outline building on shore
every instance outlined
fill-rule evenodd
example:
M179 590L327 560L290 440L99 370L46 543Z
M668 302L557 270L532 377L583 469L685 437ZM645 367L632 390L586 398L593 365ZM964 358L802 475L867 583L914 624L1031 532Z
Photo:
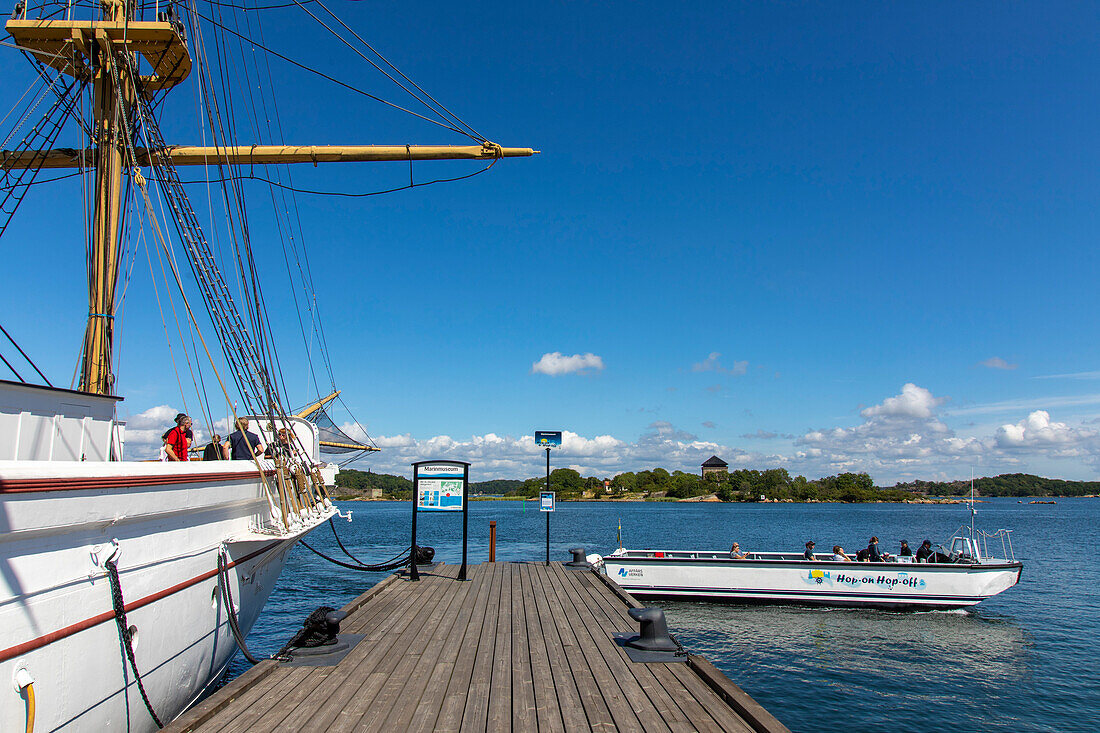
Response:
M701 474L704 479L711 475L720 478L728 475L728 463L716 456L712 456L703 463L701 467Z

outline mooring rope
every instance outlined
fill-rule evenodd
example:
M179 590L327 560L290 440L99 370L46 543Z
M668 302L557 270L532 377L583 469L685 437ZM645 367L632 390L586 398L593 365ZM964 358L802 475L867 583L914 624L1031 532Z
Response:
M362 563L356 560L357 564L355 565L338 560L323 553L311 546L303 540L299 540L300 544L304 546L312 552L322 558L336 565L349 569L367 572L383 572L397 569L408 565L411 557L411 553L407 554L404 551L399 558L382 563L373 565Z
M229 626L236 642L246 660L255 665L260 661L252 655L246 646L244 637L239 627L233 603L229 581L228 564L223 553L218 552L218 563L219 583L222 589L223 600L226 607Z
M107 560L105 564L110 580L112 595L112 601L124 662L128 659L143 701L149 713L159 729L164 727L150 703L137 667L131 638L125 612L125 606L116 564L114 560Z
M364 563L349 552L343 544L337 532L332 518L330 516L328 523L338 545L345 555L361 566L368 567L375 567L383 565L387 565L400 559L406 557L406 551L403 550L391 558L381 563L370 564Z

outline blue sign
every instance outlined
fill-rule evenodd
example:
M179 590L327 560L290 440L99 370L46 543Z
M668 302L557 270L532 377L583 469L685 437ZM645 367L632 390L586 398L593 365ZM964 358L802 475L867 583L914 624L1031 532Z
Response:
M540 492L540 511L545 512L551 512L555 511L555 492Z
M541 448L552 448L561 447L562 443L562 431L535 431L534 437L536 445Z

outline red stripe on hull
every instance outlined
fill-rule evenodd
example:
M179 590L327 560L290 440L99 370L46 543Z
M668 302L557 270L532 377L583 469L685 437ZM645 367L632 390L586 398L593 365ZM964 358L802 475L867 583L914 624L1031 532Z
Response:
M114 619L114 611L100 614L31 640L0 651L0 663L16 657L100 624ZM176 593L217 575L219 570L215 569L124 605L127 613ZM228 565L232 568L269 551L282 542L276 541Z
M261 471L239 473L228 472L192 474L89 477L17 479L0 479L0 494L9 494L33 492L93 490L100 489L171 485L195 483L218 483L239 480L259 479ZM275 471L265 471L263 475L274 476Z

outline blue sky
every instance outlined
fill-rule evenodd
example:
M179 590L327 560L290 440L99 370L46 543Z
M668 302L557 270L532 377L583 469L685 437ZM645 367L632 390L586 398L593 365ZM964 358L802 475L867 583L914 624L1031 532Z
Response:
M569 431L556 463L601 476L656 466L694 470L713 453L742 468L786 467L809 477L866 469L879 483L1024 471L1072 479L1094 479L1100 460L1100 353L1093 316L1098 310L1098 88L1100 8L1092 4L664 3L500 3L455 9L453 5L346 2L329 6L415 81L492 141L542 150L536 158L505 160L475 179L367 199L297 198L337 384L352 411L385 450L359 466L407 474L409 461L436 456L471 460L478 478L538 475L542 458L530 439L535 428ZM4 240L3 323L55 382L67 384L77 361L85 305L80 209L64 210L77 188L63 182L33 191ZM463 139L272 60L284 140L294 143L464 143ZM143 248L138 248L127 293L119 382L135 452L176 409L196 411L194 391L178 387ZM303 404L314 397L276 230L263 213L269 190L253 182L252 242L260 257L291 399ZM259 12L265 44L397 103L405 100L389 82L332 41L298 8ZM375 190L408 181L407 166L387 165L295 166L296 186L346 191ZM169 142L200 143L194 80L177 89L161 120ZM5 47L0 72L21 92L30 81L27 63ZM413 168L418 180L471 172L470 163L422 163ZM190 189L201 212L207 190Z

